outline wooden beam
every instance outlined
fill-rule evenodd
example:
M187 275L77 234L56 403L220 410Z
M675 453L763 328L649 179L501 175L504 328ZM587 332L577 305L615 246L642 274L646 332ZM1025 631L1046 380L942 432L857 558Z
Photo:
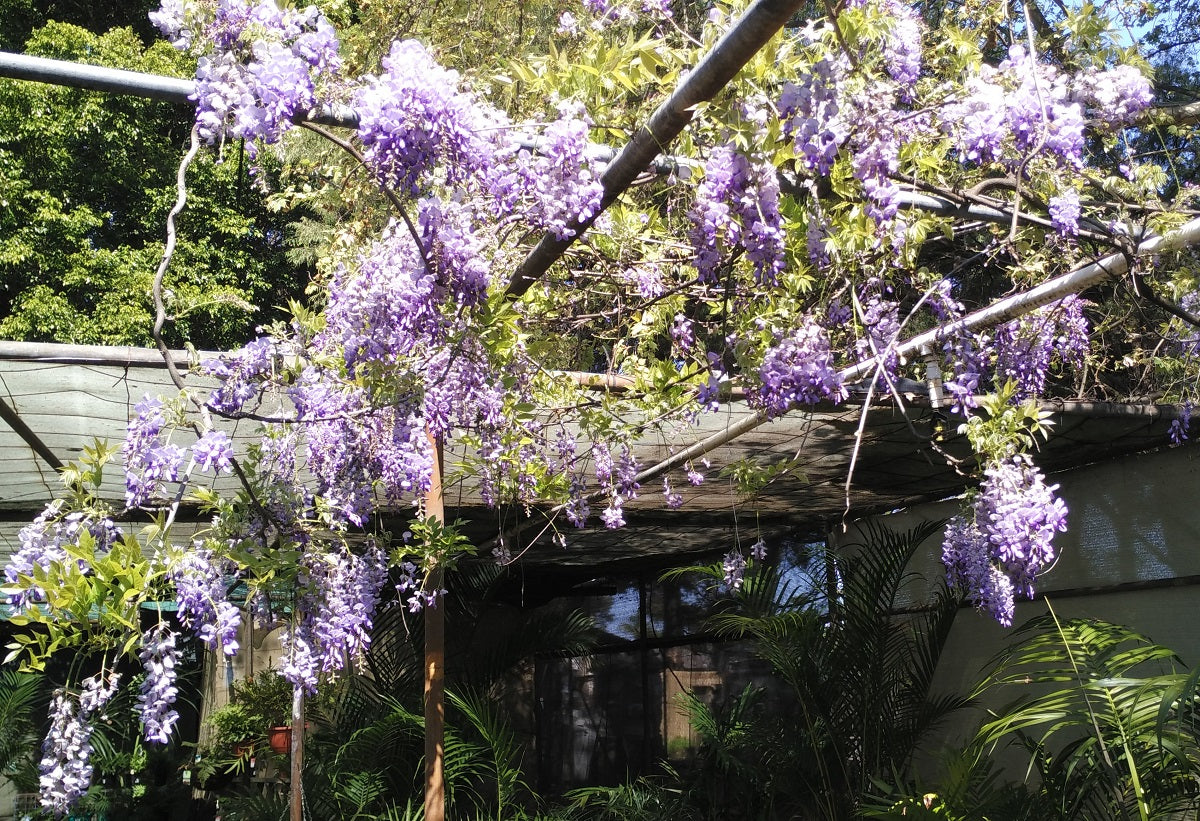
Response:
M425 660L424 695L425 743L425 778L424 821L445 821L444 744L445 712L444 682L445 644L445 601L436 601L424 608ZM435 452L434 464L430 488L425 498L425 516L444 522L444 504L442 482L442 445L430 434L430 442ZM435 593L442 588L444 577L442 566L426 567L426 585L429 592Z
M303 786L302 782L304 747L304 697L303 686L294 686L293 692L290 773L290 821L303 821Z
M16 410L0 397L0 419L7 423L18 436L29 445L34 452L56 471L62 471L64 464L20 417Z

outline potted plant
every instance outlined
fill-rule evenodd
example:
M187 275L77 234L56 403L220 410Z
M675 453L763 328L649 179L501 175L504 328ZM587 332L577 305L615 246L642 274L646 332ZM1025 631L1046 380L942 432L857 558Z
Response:
M268 744L272 751L277 754L289 754L291 747L292 727L281 725L269 727L268 734Z

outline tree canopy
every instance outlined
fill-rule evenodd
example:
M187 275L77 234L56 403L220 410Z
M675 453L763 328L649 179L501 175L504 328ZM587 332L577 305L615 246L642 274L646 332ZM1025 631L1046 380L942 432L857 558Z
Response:
M0 81L0 174L5 192L0 217L1 335L8 338L60 342L151 345L153 310L151 283L164 243L164 218L175 198L174 171L190 126L188 113L169 103L14 81ZM278 179L278 164L264 164L255 177L237 144L199 160L192 169L197 186L192 208L181 225L178 266L166 280L169 308L178 321L167 332L172 344L191 343L204 349L223 349L243 340L255 324L274 320L290 300L302 296L308 277L307 267L289 260L285 243L289 222L301 214L286 216L267 206L264 198ZM191 72L193 62L161 42L146 49L131 30L120 28L98 35L64 22L41 26L25 45L28 54L175 76Z

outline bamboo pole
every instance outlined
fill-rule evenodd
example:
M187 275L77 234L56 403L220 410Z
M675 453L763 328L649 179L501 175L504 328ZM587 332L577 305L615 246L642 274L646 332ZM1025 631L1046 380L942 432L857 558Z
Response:
M425 736L424 740L425 769L424 821L445 821L444 744L445 712L444 682L445 640L445 601L424 607L425 656L424 701ZM430 487L425 498L425 516L444 522L444 505L442 481L443 447L430 435L430 439L435 455ZM439 564L426 568L427 575L426 584L429 591L435 593L442 588L444 578L443 569Z

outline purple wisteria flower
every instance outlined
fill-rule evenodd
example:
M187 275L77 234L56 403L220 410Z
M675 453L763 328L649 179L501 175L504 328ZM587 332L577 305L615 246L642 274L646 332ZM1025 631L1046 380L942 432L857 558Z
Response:
M177 446L163 442L162 435L166 424L161 400L147 395L134 406L135 414L127 424L125 441L122 447L122 454L125 465L126 505L131 508L146 504L153 496L161 490L164 483L178 481L179 473L184 461L184 451Z
M609 504L601 514L601 519L607 529L614 529L624 527L626 523L622 506L623 502L620 495L614 495L610 500Z
M849 133L846 123L840 118L835 79L847 68L843 63L822 60L814 64L802 83L788 83L784 85L779 104L785 135L793 137L796 152L805 168L820 176L829 175L840 146L847 138Z
M1188 440L1188 432L1190 428L1190 421L1193 409L1193 404L1191 400L1188 400L1183 403L1178 416L1171 421L1169 429L1169 435L1171 446L1173 447L1181 445Z
M208 396L207 405L219 413L233 415L242 410L243 406L258 394L261 380L271 372L275 357L275 344L269 337L259 337L238 350L201 363L201 372L219 379L220 385Z
M695 201L689 214L692 225L690 237L695 256L693 262L702 283L715 283L724 249L742 248L753 265L756 283L774 287L784 267L784 241L779 204L779 186L774 166L767 162L753 160L726 144L717 147L706 164L704 178L696 188Z
M217 473L228 473L232 471L233 449L232 442L227 434L223 431L212 430L205 433L191 448L197 469L202 472L213 471Z
M964 590L969 600L986 609L1004 626L1012 624L1014 596L1032 598L1036 577L1053 563L1055 555L1052 542L1055 533L1066 530L1067 507L1055 494L1057 486L1047 485L1041 472L1024 453L988 465L985 476L967 511L947 523L943 546L943 557L950 584Z
M767 556L767 546L764 540L760 537L756 542L751 545L750 552L752 558L756 561L764 561Z
M673 487L668 476L664 475L663 480L663 493L666 506L670 509L674 510L680 508L683 503L682 495L677 491Z
M1068 189L1051 198L1048 204L1048 210L1052 225L1059 234L1065 236L1077 236L1079 228L1079 220L1081 213L1079 194L1075 189Z
M521 150L515 161L522 180L521 195L531 201L525 212L531 224L549 231L560 240L575 236L571 222L588 220L598 212L603 192L597 163L588 156L590 120L582 103L575 101L564 101L558 106L559 117L547 125L536 138L537 153Z
M1083 163L1085 106L1094 123L1113 129L1128 123L1152 103L1152 88L1144 76L1131 66L1121 66L1105 71L1085 70L1069 76L1051 65L1033 59L1021 45L1013 45L1008 57L995 68L985 67L981 74L966 81L964 96L941 108L940 127L951 138L963 159L980 164L996 161L1012 164L1041 148L1057 156L1064 165L1078 167Z
M564 514L572 525L579 528L584 528L591 513L590 505L586 497L586 483L579 477L573 476L570 484L569 499L564 509Z
M1089 349L1088 323L1083 312L1085 301L1071 294L1059 301L997 328L994 343L996 361L995 368L997 385L1011 380L1016 389L1015 399L1019 399L1041 396L1051 365L1056 362L1073 367L1082 366Z
M140 716L146 740L158 744L168 744L173 729L180 716L174 706L178 692L176 684L177 678L178 650L176 644L176 634L163 622L143 633L139 654L145 674L138 699Z
M93 723L93 716L103 708L116 692L120 677L116 672L108 675L97 674L84 680L78 695L74 697L63 688L55 692L50 705L50 726L42 746L42 758L39 765L40 802L42 807L58 816L66 815L91 784L93 766L91 762Z
M840 375L834 367L828 336L819 323L810 316L806 316L800 326L768 350L758 370L759 387L753 395L754 401L772 416L781 415L797 405L814 404L823 400L841 401L846 395Z
M382 60L383 73L360 89L354 104L359 116L359 135L367 161L385 185L416 194L429 174L439 165L448 169L451 184L479 175L486 177L495 164L500 146L497 138L489 138L507 123L502 113L486 111L473 96L459 90L459 73L439 66L422 44L412 39L394 43L389 54Z
M20 530L18 534L19 548L10 558L4 569L5 581L16 590L9 595L8 603L19 610L46 600L46 592L31 580L36 571L47 571L56 563L86 574L92 567L82 559L71 565L67 548L78 546L84 533L91 536L93 554L104 555L122 536L122 530L112 519L105 517L95 518L78 511L62 515L62 502L56 501L49 504L33 522Z
M388 578L387 556L373 543L369 543L360 556L338 547L326 550L313 549L305 553L302 570L297 580L298 590L296 612L283 637L285 659L281 669L282 675L296 687L315 693L320 673L342 670L348 659L357 657L369 647L372 621L382 589Z
M873 360L889 374L895 375L898 362L894 347L897 343L900 331L899 304L891 298L892 288L879 280L873 279L864 285L861 297L861 320L866 336L856 341L856 351L859 361Z
M214 561L214 552L197 541L190 550L182 552L168 573L175 585L180 621L187 627L195 631L197 637L212 649L220 649L226 657L236 655L239 648L237 639L241 624L241 613L237 606L228 600L225 574Z
M747 565L746 559L739 549L735 548L726 554L722 562L722 568L724 575L722 582L725 589L730 592L740 590L744 581L744 576Z
M1074 77L1074 95L1085 103L1090 114L1112 126L1119 126L1127 124L1152 105L1154 99L1153 86L1141 71L1131 65L1122 65L1103 71L1082 72Z
M276 143L299 113L313 109L317 105L318 85L341 69L337 38L331 25L314 5L302 10L278 7L273 0L262 0L254 5L246 0L219 0L212 9L211 18L202 22L198 37L185 5L176 0L165 0L159 10L150 13L150 19L180 50L202 43L212 43L214 52L201 56L197 63L196 82L197 122L201 137L211 144L228 137L249 139L247 151L253 157L257 149L253 141Z

